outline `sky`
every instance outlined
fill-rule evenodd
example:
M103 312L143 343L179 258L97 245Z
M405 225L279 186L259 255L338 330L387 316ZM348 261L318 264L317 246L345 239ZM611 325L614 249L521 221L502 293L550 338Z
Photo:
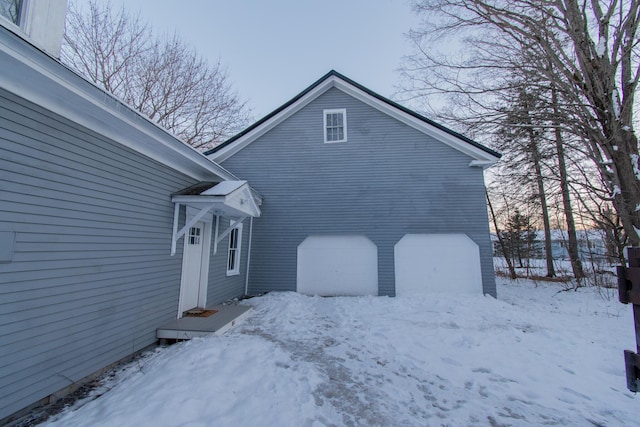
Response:
M268 1L246 0L191 0L180 4L190 6L176 8L176 2L165 0L110 0L115 8L123 4L126 10L147 20L156 32L176 32L195 48L199 54L213 63L219 60L227 69L232 82L242 98L247 101L256 120L276 109L332 69L341 73L383 96L392 97L398 82L402 56L410 53L411 47L404 34L419 23L417 17L412 13L409 0L272 0ZM76 0L82 5L89 0Z

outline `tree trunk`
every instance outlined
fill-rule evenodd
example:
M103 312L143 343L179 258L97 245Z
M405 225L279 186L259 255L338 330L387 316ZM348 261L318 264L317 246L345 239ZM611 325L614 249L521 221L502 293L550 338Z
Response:
M508 267L510 278L514 281L517 277L515 269L509 256L507 253L507 249L503 239L500 234L497 221L493 207L488 193L486 193L486 196L492 219L498 240L502 250L503 255L506 261Z
M591 36L587 18L583 11L586 4L569 0L564 0L562 9L569 31L567 35L572 39L576 56L576 64L581 72L578 76L581 86L586 89L584 95L593 110L600 130L593 129L593 138L588 138L598 146L593 152L599 154L603 151L611 162L614 169L612 174L606 163L600 162L600 169L603 176L610 177L613 203L631 245L640 246L640 167L638 153L638 141L633 131L634 125L633 107L640 69L635 59L637 54L636 48L638 29L640 22L638 18L640 2L636 0L629 2L620 2L621 14L618 21L607 19L599 8L600 2L592 2L592 10L598 18L598 36L605 40L610 38L615 60L611 59L611 54L594 55L592 47L595 43ZM612 26L612 22L619 22L616 26ZM615 2L610 5L617 7ZM585 129L591 128L590 123Z
M540 202L542 213L545 240L544 241L546 265L547 269L546 277L555 277L556 275L553 260L551 242L551 232L549 214L544 186L544 180L541 168L540 154L533 128L529 127L528 130L530 142L530 146L531 154L536 176L536 181L538 189L538 195Z
M637 138L628 132L624 132L628 134L626 141L622 142L623 146L615 146L612 155L614 165L617 171L613 186L613 203L623 226L625 233L628 237L628 241L631 246L640 246L640 239L639 235L640 231L640 183L637 144Z
M568 252L574 276L578 281L584 277L584 273L580 257L577 238L568 182L568 177L566 165L566 159L562 134L557 118L559 113L558 108L558 100L555 86L552 81L551 90L551 99L553 107L554 119L553 123L555 132L555 137L560 183L564 213L567 226L568 240Z

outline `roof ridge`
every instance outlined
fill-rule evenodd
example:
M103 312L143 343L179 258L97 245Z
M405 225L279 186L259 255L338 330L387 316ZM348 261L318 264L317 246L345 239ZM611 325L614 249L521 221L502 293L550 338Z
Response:
M501 154L479 143L428 118L381 95L358 83L335 70L331 70L284 104L239 133L233 136L230 139L203 153L206 155L212 154L229 145L238 139L249 133L295 103L330 77L335 77L377 99L405 113L469 144L495 157L500 158Z

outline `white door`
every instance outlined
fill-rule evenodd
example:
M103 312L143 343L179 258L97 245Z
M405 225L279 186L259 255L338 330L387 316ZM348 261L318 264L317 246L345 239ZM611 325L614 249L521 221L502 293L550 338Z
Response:
M397 296L410 296L420 294L444 293L457 294L461 293L472 294L482 294L482 282L479 249L476 243L464 234L407 234L395 244L395 290Z
M364 236L354 235L313 235L308 237L297 247L297 292L310 295L332 296L339 295L378 295L378 278L377 247L371 240Z
M185 235L185 241L182 280L182 295L181 312L197 307L201 301L202 267L204 240L205 223L201 222L196 222Z

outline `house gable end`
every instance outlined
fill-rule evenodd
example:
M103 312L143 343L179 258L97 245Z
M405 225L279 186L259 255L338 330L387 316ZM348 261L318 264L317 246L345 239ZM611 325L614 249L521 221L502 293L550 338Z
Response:
M397 120L471 157L470 166L490 166L500 158L500 154L481 145L400 105L381 96L334 71L331 71L291 100L244 131L204 154L217 162L222 162L234 155L309 104L330 89L335 88Z
M394 295L394 272L393 255L394 245L406 234L458 233L467 234L481 249L484 292L494 293L488 235L488 226L482 168L468 167L471 157L393 118L333 86L303 108L225 161L224 166L250 182L264 197L263 214L255 224L253 240L252 270L249 277L249 292L261 292L267 290L295 290L297 279L296 248L309 236L365 236L378 247L378 273L379 295ZM345 109L348 126L347 142L325 143L323 131L323 115L325 110Z

